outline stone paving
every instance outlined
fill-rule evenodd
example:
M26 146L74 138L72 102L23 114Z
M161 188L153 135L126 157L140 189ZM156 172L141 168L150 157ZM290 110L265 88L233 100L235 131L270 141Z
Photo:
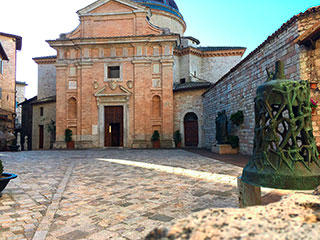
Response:
M241 174L241 168L182 150L132 150L100 149L98 150L60 151L41 151L10 153L0 153L0 158L4 161L5 171L19 174L18 178L10 182L0 201L0 239L70 240L77 239L141 239L155 227L172 225L175 221L206 208L237 207L236 177Z

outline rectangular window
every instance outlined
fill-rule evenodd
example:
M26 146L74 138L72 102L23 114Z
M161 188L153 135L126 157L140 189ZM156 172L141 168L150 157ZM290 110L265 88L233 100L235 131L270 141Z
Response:
M185 80L187 79L183 78L181 79L180 80L180 84L183 84L187 81Z
M108 79L119 79L120 77L120 66L108 66Z
M1 58L0 61L0 73L3 74L3 62Z
M43 116L44 112L44 108L42 107L40 107L40 116Z

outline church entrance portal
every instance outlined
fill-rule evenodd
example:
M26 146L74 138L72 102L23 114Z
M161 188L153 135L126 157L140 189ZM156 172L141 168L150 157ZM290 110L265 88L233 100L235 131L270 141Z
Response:
M123 145L123 107L121 106L106 106L105 109L105 147L122 147Z
M197 147L198 145L198 118L196 114L192 113L187 113L184 119L184 124L185 142L185 146L188 147Z

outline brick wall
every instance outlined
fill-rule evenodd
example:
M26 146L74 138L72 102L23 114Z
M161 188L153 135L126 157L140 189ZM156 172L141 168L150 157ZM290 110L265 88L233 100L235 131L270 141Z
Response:
M309 22L311 18L313 22L319 20L319 13L317 9L316 11L308 11L304 14L300 14L292 18L270 37L227 74L222 78L218 82L212 89L205 94L203 98L204 116L204 139L206 148L211 148L212 144L216 142L215 137L216 132L215 125L215 120L219 111L226 110L228 117L239 110L244 111L245 120L243 125L233 131L240 139L240 152L246 154L251 154L253 149L254 129L254 100L257 86L267 80L266 68L274 72L274 65L277 60L283 60L285 67L285 74L288 79L301 79L310 80L306 73L308 71L308 67L304 65L306 61L304 57L307 53L305 47L294 43L295 39L314 24Z
M16 69L16 39L13 37L9 37L0 35L0 41L9 59L9 61L3 61L3 72L2 77L2 81L0 82L2 90L1 106L0 107L1 108L5 110L9 111L13 113L15 112L15 91Z

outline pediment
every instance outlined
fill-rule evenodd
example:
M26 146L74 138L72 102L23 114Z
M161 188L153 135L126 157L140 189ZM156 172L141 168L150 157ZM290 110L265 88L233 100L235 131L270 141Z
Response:
M97 15L115 13L122 13L131 12L139 10L144 10L146 9L142 6L137 4L131 1L125 0L98 0L92 4L82 9L77 12L79 15Z

